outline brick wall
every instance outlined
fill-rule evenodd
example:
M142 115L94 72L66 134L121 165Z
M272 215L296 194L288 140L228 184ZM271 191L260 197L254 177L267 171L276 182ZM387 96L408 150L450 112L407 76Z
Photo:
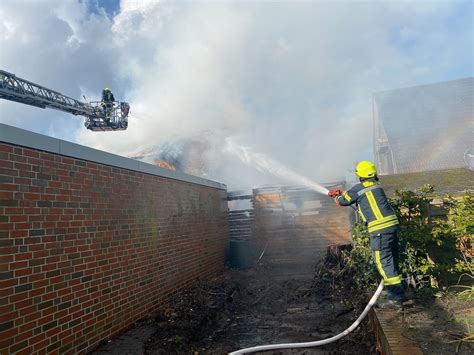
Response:
M262 259L265 263L281 269L283 273L297 276L308 277L314 275L314 268L318 261L324 257L328 246L334 244L349 244L353 217L351 208L338 207L332 199L314 192L310 193L304 192L303 196L307 196L305 202L296 203L297 207L288 203L291 199L290 193L280 195L283 201L282 208L278 208L278 203L268 208L268 204L262 203L255 203L254 236L258 257L266 245L265 253Z
M174 293L201 277L212 274L223 267L225 249L228 244L226 190L166 178L8 144L0 143L0 354L19 352L25 354L40 352L83 353L93 348L101 341L132 325L134 321L161 305Z

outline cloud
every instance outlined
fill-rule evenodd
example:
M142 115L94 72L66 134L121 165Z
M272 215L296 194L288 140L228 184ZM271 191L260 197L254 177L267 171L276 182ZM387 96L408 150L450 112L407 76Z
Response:
M51 134L101 149L127 155L180 138L201 136L202 132L214 132L208 155L212 161L211 178L239 185L235 176L242 176L241 185L271 183L271 177L260 175L222 152L225 137L264 154L309 177L325 181L341 177L354 161L371 158L372 142L372 92L472 75L472 2L217 2L121 1L119 12L112 18L100 9L90 10L95 3L90 1L26 2L19 6L17 1L7 0L0 3L0 47L8 49L0 54L0 66L23 77L77 98L97 99L103 86L111 86L116 97L129 102L132 110L128 131L102 134L85 131L79 118L0 101L0 121Z
M0 22L4 28L9 28L8 34L0 38L0 67L5 70L38 84L60 92L65 95L79 99L85 94L89 100L99 98L101 90L105 82L114 77L114 70L109 58L115 58L117 53L114 49L107 51L107 38L111 37L110 22L105 16L89 13L86 4L75 1L19 1L8 0L0 2ZM75 139L75 132L83 129L83 119L78 117L55 111L40 109L0 100L0 121L27 129L71 140Z

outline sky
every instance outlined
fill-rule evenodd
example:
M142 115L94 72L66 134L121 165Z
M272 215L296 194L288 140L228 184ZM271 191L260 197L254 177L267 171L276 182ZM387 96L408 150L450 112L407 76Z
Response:
M128 156L181 139L205 137L211 141L207 157L212 167L209 177L236 187L272 183L271 178L247 167L229 149L229 143L281 163L289 169L319 181L328 181L345 175L358 160L372 159L372 93L381 91L473 76L473 1L206 1L84 0L1 0L0 5L0 68L28 80L78 99L98 100L103 87L111 87L117 100L129 101L131 108L128 130L121 132L96 133L85 130L82 118L53 110L44 110L4 100L0 100L0 122L118 154Z

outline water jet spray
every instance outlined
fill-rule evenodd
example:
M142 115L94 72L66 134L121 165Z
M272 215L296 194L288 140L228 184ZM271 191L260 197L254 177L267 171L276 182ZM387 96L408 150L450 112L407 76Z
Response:
M310 179L292 171L281 163L261 153L252 151L250 148L239 145L233 142L231 138L226 138L226 143L224 151L235 155L244 163L255 168L261 172L269 173L284 179L309 188L321 194L326 195L328 194L329 190L323 186L315 182Z

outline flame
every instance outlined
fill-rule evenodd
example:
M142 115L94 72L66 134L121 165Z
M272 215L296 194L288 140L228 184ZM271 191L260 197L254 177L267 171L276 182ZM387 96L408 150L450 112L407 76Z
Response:
M160 167L165 168L169 170L171 170L176 171L176 167L172 165L165 161L155 159L154 162L154 164Z

